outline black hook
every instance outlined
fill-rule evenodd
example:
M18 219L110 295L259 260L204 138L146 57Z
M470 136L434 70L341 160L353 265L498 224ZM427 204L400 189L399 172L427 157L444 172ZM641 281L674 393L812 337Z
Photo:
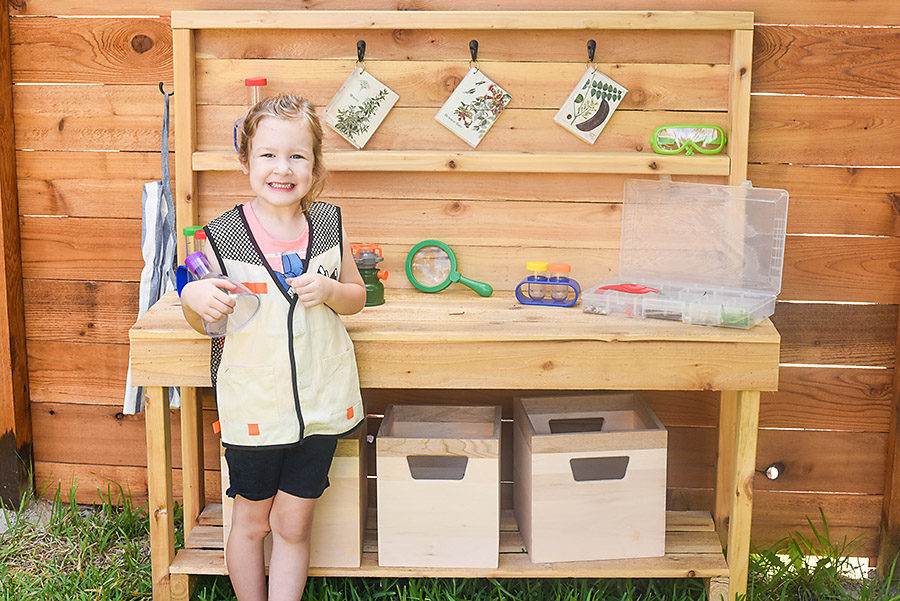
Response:
M168 94L170 96L174 95L174 92L170 93L166 93L164 90L164 82L159 82L159 90L163 95L167 95Z
M472 61L477 63L478 45L478 41L473 39L469 44L470 53L472 58Z
M357 50L358 62L363 62L364 60L366 49L366 42L363 40L359 40L357 43Z
M588 58L588 62L593 62L595 54L596 48L596 41L592 39L587 41Z

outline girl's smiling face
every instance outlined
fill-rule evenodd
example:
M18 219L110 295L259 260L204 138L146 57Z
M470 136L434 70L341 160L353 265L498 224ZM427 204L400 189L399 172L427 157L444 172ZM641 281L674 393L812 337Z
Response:
M274 209L294 207L299 209L301 201L313 184L314 157L313 152L313 136L306 118L284 119L267 115L260 120L251 141L247 164L242 165L243 172L249 175L251 189L256 195L257 200Z

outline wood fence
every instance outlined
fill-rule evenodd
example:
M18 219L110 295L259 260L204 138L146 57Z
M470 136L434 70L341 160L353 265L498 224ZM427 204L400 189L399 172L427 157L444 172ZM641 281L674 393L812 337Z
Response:
M755 480L754 541L763 544L800 529L822 509L834 537L862 537L857 554L877 558L882 538L888 554L900 528L900 500L890 495L900 471L896 450L898 307L900 296L900 173L897 151L900 127L900 5L894 0L693 0L647 0L639 9L753 10L756 14L748 175L755 186L786 188L791 195L782 293L774 319L783 339L779 391L762 396L757 466L785 463L783 478ZM146 3L129 0L68 3L57 0L13 0L9 5L9 45L16 169L0 170L3 199L0 238L5 250L0 327L12 342L0 359L0 462L12 448L26 449L32 441L37 489L47 495L78 480L77 501L94 502L109 484L124 486L138 502L147 497L143 417L121 414L128 353L127 331L137 316L141 184L159 179L160 80L172 90L172 38L168 16L147 15ZM669 504L672 508L710 508L715 474L717 399L712 393L655 392L648 399L670 433ZM152 5L162 15L173 9L359 9L350 0L307 0L289 5L275 1L165 0ZM543 9L544 0L372 0L366 9L456 10ZM392 399L419 399L417 390L370 391L365 401L376 411ZM208 496L215 500L219 491L218 450L206 448ZM513 391L471 391L446 397L466 401L466 395L507 405ZM472 173L464 184L487 195L506 184ZM597 8L588 0L558 0L553 9L582 10ZM396 31L384 33L380 45L422 43ZM399 184L413 191L430 183L411 173ZM212 398L204 399L206 427L216 418ZM548 174L532 186L552 191L556 175ZM635 9L632 2L612 0L603 9ZM173 426L173 458L178 468L179 429ZM376 195L385 178L371 173L371 186ZM614 54L615 40L598 40L601 49ZM436 192L453 200L453 189ZM24 304L24 346L20 322Z

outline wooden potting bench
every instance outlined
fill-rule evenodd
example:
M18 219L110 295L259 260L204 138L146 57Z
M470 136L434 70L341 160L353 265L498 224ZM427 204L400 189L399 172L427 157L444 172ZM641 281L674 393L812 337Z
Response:
M203 223L250 195L231 147L232 125L248 102L243 78L268 76L268 93L299 89L318 106L326 104L355 64L357 38L368 40L367 70L400 94L400 101L361 152L327 129L325 162L333 175L324 197L341 205L351 240L381 243L389 270L387 304L344 318L356 348L362 387L376 389L667 390L720 390L721 396L715 501L713 512L669 512L664 558L549 564L530 564L510 510L503 513L499 568L476 570L378 567L373 514L359 569L312 569L311 574L356 576L585 577L695 577L707 579L712 599L744 592L746 585L760 391L777 389L780 337L769 320L747 331L591 315L579 310L520 306L510 292L522 276L526 258L568 262L585 286L607 279L617 271L622 188L625 178L666 176L689 181L736 184L746 178L753 32L752 12L544 11L467 12L411 11L174 11L172 17L175 82L176 211L179 227ZM148 387L147 433L154 599L187 599L191 574L225 574L220 505L205 505L201 415L196 388L209 386L209 342L188 327L172 294L147 312L130 330L133 383ZM480 40L479 66L514 98L476 150L472 150L432 119L468 68L468 40ZM585 69L585 40L596 39L598 68L630 91L594 145L588 145L553 123L553 115ZM412 290L402 277L404 257L415 242L439 237L453 246L465 274L493 284L495 296L482 299L463 289L428 295ZM704 122L722 126L730 136L725 154L708 156L663 156L650 152L648 137L657 125ZM186 548L175 555L170 422L166 386L182 386L181 435Z
M437 296L391 290L388 303L344 319L355 345L363 388L433 388L619 390L635 389L721 390L715 511L667 512L666 556L657 558L533 565L526 554L511 510L504 511L501 520L501 555L498 569L387 568L378 566L374 512L370 514L361 568L311 569L313 575L374 576L518 577L693 577L707 579L711 593L744 592L746 584L760 391L777 388L780 337L769 320L748 331L591 315L575 310L549 314L544 308L520 306L508 293L484 299L462 291ZM146 413L154 599L187 599L189 575L225 574L220 505L204 506L200 408L193 387L209 386L208 340L193 331L183 320L177 298L170 294L151 309L130 331L133 382L149 387ZM182 387L181 436L186 548L175 554L174 543L171 443L169 412L164 385ZM727 543L727 562L721 549Z

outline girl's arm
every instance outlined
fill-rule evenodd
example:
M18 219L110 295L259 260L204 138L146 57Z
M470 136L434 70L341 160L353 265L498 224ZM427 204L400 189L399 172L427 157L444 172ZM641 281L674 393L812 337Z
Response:
M348 245L346 232L342 230L343 245L341 266L339 279L335 280L316 273L307 273L287 281L296 292L301 303L308 308L324 303L338 314L353 314L359 312L365 306L366 294L365 286Z

